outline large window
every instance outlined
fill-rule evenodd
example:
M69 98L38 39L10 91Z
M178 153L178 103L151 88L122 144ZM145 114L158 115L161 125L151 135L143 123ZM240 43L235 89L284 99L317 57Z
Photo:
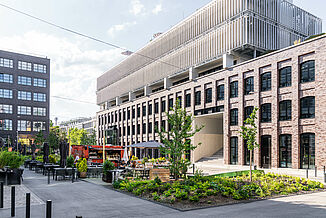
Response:
M142 116L146 116L146 105L143 105L142 108Z
M267 72L263 74L262 73L260 77L261 79L261 91L267 91L271 90L271 72Z
M12 106L13 105L1 104L0 105L0 113L3 114L12 114L13 113Z
M279 156L280 154L279 161L279 167L284 168L291 168L292 166L292 139L291 135L284 134L286 135L280 135L279 144Z
M300 147L300 165L302 169L306 169L315 168L315 134L311 133L303 133L305 134L301 134Z
M265 123L266 122L271 122L271 105L270 103L266 103L266 104L261 105L261 122Z
M142 126L142 134L146 134L146 123L143 123Z
M185 97L185 107L190 107L191 105L191 94L186 94Z
M46 127L45 122L41 121L36 121L38 122L33 122L33 131L38 131L36 132L41 131L47 130L46 129Z
M235 126L238 125L238 109L231 109L230 112L230 124L231 126Z
M315 116L315 97L311 96L307 97L305 97L300 100L300 118L304 119L305 118L314 118Z
M31 115L31 107L27 106L18 106L18 114L23 115Z
M32 127L31 126L31 121L22 120L18 120L18 131L31 131Z
M46 102L46 94L42 93L34 93L33 96L33 100L36 101L42 102Z
M33 110L33 115L36 116L46 116L46 108L36 107L34 107Z
M20 85L24 85L31 86L32 84L31 80L32 81L31 77L19 76L18 77L18 84Z
M33 65L34 69L34 72L45 73L46 73L46 65L39 64L35 64Z
M148 115L152 115L152 111L153 113L152 108L152 104L149 104L148 107ZM128 117L128 119L129 119L129 118Z
M0 73L0 82L3 83L13 83L13 75L9 74Z
M230 98L234 98L238 97L238 81L233 81L235 82L231 82L230 85Z
M291 115L292 109L291 100L284 100L286 101L281 101L279 104L279 120L282 121L291 120Z
M28 62L20 61L18 61L18 69L22 70L31 71L32 71L32 63Z
M253 94L254 92L254 77L249 77L245 79L245 95Z
M140 117L141 112L140 111L140 107L137 107L137 117Z
M169 98L168 102L168 106L169 110L173 109L173 98Z
M159 111L159 104L160 103L156 102L154 104L154 112L156 115Z
M33 81L33 85L36 87L44 87L45 88L47 86L46 81L45 79L38 78L34 78Z
M303 83L307 82L311 82L315 80L315 62L313 59L312 61L308 61L301 64L300 67L300 82Z
M0 89L0 98L4 98L11 99L13 98L13 95L12 90L4 89Z
M221 85L217 86L217 100L219 101L224 100L224 85Z
M234 165L238 164L238 137L231 137L230 140L230 164Z
M245 165L250 165L250 150L248 148L247 142L248 141L244 140L244 153ZM254 149L252 152L252 166L254 163Z
M205 89L205 103L211 103L212 101L212 88L209 88Z
M13 60L5 58L0 58L0 67L13 68Z
M165 112L166 110L166 102L167 101L163 100L161 102L161 112Z
M149 122L148 125L148 133L151 134L152 132L152 127L153 129L152 122Z
M290 87L292 84L292 68L289 66L290 67L286 67L279 70L279 86L280 88L285 87Z
M2 120L2 122L0 126L0 130L8 131L12 131L12 120L7 119L3 119L5 120Z
M250 116L252 113L254 109L254 106L248 106L244 108L244 121L249 118L250 118Z
M31 92L23 91L18 91L18 99L21 100L31 100L32 96L31 98L32 95Z
M201 103L201 91L196 91L195 94L195 105L200 105Z

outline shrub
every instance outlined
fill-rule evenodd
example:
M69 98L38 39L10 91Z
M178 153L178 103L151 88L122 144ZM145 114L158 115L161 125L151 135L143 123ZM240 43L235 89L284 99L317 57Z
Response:
M72 167L70 168L74 167L74 158L71 154L67 159L66 163L67 167Z
M0 168L2 168L6 166L8 166L12 169L14 169L18 168L23 164L24 160L23 156L21 156L16 152L1 151L0 154Z
M112 162L108 160L105 160L103 164L103 174L105 174L105 176L108 172L108 171L116 169L115 168L115 164Z
M55 155L49 155L49 162L54 164L58 163L57 162ZM42 159L42 161L43 161L43 160Z
M83 159L80 159L77 164L77 170L80 172L87 172L88 167L87 166L87 161L84 157Z

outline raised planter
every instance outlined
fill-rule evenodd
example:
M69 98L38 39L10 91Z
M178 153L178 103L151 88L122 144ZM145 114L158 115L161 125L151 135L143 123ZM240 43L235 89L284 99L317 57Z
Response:
M166 182L170 181L170 171L169 169L161 168L152 168L154 169L150 169L149 175L149 179L152 180L156 178L157 176L162 182Z
M23 173L23 169L5 169L7 170L0 171L0 182L2 182L6 185L20 185L21 183Z
M86 178L87 176L87 172L79 172L79 177L82 178Z
M108 183L112 183L113 179L113 172L111 171L109 171L105 174L103 174L102 179L103 181Z

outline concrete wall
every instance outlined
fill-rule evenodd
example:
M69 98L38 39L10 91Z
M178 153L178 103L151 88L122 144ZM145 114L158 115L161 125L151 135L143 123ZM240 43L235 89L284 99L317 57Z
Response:
M199 143L201 143L193 152L192 158L191 158L194 163L204 157L208 157L211 156L223 147L223 116L221 115L218 116L214 115L208 115L206 116L196 117L194 120L195 125L200 126L204 125L204 128L198 133L194 136L194 144L196 145Z

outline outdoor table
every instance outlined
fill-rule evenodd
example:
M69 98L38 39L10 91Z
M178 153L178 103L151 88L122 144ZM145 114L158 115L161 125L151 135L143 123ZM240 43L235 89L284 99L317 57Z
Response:
M65 172L65 168L54 168L53 171L54 169L53 174L53 179L55 176L55 180L57 180L58 175L64 176Z
M113 171L113 182L115 182L117 177L119 177L117 176L125 170L118 169L114 169L116 170L111 170L112 173Z
M51 164L45 164L43 167L43 174L44 176L46 171L47 172L52 171L53 174L53 169L55 168L59 168L60 166L61 165Z
M36 163L35 167L35 171L37 174L40 170L43 171L43 168L44 164L42 163Z
M24 165L24 166L26 169L28 165L29 167L29 165L32 160L28 159L29 160L25 160Z
M40 163L37 161L31 161L29 165L29 170L33 170L33 167L35 169L37 163Z

